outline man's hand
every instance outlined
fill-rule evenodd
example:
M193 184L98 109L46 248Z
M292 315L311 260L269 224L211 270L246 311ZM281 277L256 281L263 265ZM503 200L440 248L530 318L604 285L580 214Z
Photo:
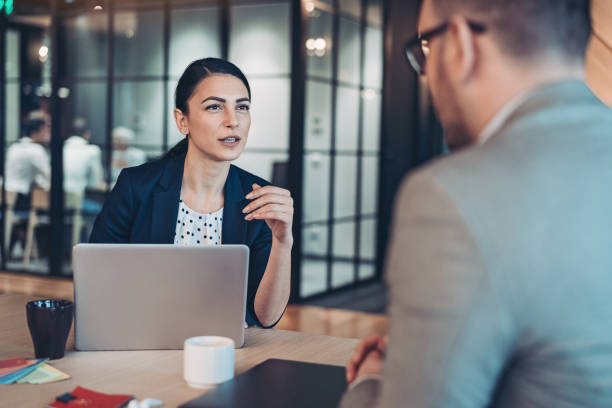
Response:
M382 375L382 369L384 361L384 354L377 350L369 352L365 359L359 367L355 377L355 381L356 380L364 376L378 375Z
M388 338L379 334L372 334L363 340L357 347L347 365L346 370L346 379L349 384L364 375L380 374L386 350Z

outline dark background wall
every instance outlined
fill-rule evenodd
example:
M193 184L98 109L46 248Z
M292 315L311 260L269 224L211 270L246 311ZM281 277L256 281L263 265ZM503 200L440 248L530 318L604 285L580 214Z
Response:
M419 78L406 60L404 49L405 42L416 34L419 0L388 0L385 9L385 37L384 42L385 52L384 87L382 122L382 139L381 182L379 196L381 219L379 234L379 272L384 273L384 261L392 220L394 198L402 179L407 173L443 151L442 134L430 104L424 80Z

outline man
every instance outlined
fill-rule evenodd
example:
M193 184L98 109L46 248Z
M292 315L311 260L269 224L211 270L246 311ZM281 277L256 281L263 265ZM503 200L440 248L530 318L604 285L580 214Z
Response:
M427 76L434 104L450 145L456 152L412 174L403 184L397 200L387 273L390 296L390 338L372 336L360 344L347 367L348 390L341 407L612 407L612 253L612 112L593 96L583 81L584 56L590 30L589 0L424 0L419 21L423 49L407 44L407 55L414 68Z
M6 159L6 190L20 193L21 200L19 197L17 207L22 208L29 208L29 196L32 186L36 186L45 189L49 189L50 185L50 166L49 157L44 146L50 141L50 128L48 120L38 117L30 117L24 121L22 137L8 148Z
M65 140L63 148L64 178L64 191L76 194L84 195L86 188L99 189L104 189L101 149L97 146L88 142L91 134L86 125L85 119L81 118L75 118L73 122L73 135L69 137Z
M46 190L50 189L50 160L45 147L50 143L50 121L48 116L41 111L32 111L28 115L22 126L23 131L20 139L9 147L6 153L5 175L6 173L5 187L7 191L17 193L12 213L10 217L13 221L6 225L7 231L7 256L10 258L14 244L18 240L22 241L25 247L25 222L28 218L31 198L31 189L36 186ZM21 223L15 223L18 219Z
M121 126L113 129L112 134L113 149L112 156L111 176L113 183L117 180L119 174L123 168L137 166L146 162L147 161L145 152L140 149L131 146L135 138L134 133L132 130L126 127Z

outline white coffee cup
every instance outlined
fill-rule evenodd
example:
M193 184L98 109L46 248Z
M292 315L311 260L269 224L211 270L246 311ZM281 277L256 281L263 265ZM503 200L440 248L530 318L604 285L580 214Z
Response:
M230 338L214 336L189 337L184 344L184 378L191 387L198 388L204 388L209 385L218 384L233 378L234 374L234 341Z

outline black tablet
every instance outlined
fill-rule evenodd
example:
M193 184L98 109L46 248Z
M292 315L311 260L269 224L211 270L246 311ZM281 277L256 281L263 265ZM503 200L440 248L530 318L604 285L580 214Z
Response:
M180 406L179 408L223 408L227 407L240 408L288 408L316 408L337 407L342 396L347 386L344 367L284 360L274 359L269 359L195 399Z

